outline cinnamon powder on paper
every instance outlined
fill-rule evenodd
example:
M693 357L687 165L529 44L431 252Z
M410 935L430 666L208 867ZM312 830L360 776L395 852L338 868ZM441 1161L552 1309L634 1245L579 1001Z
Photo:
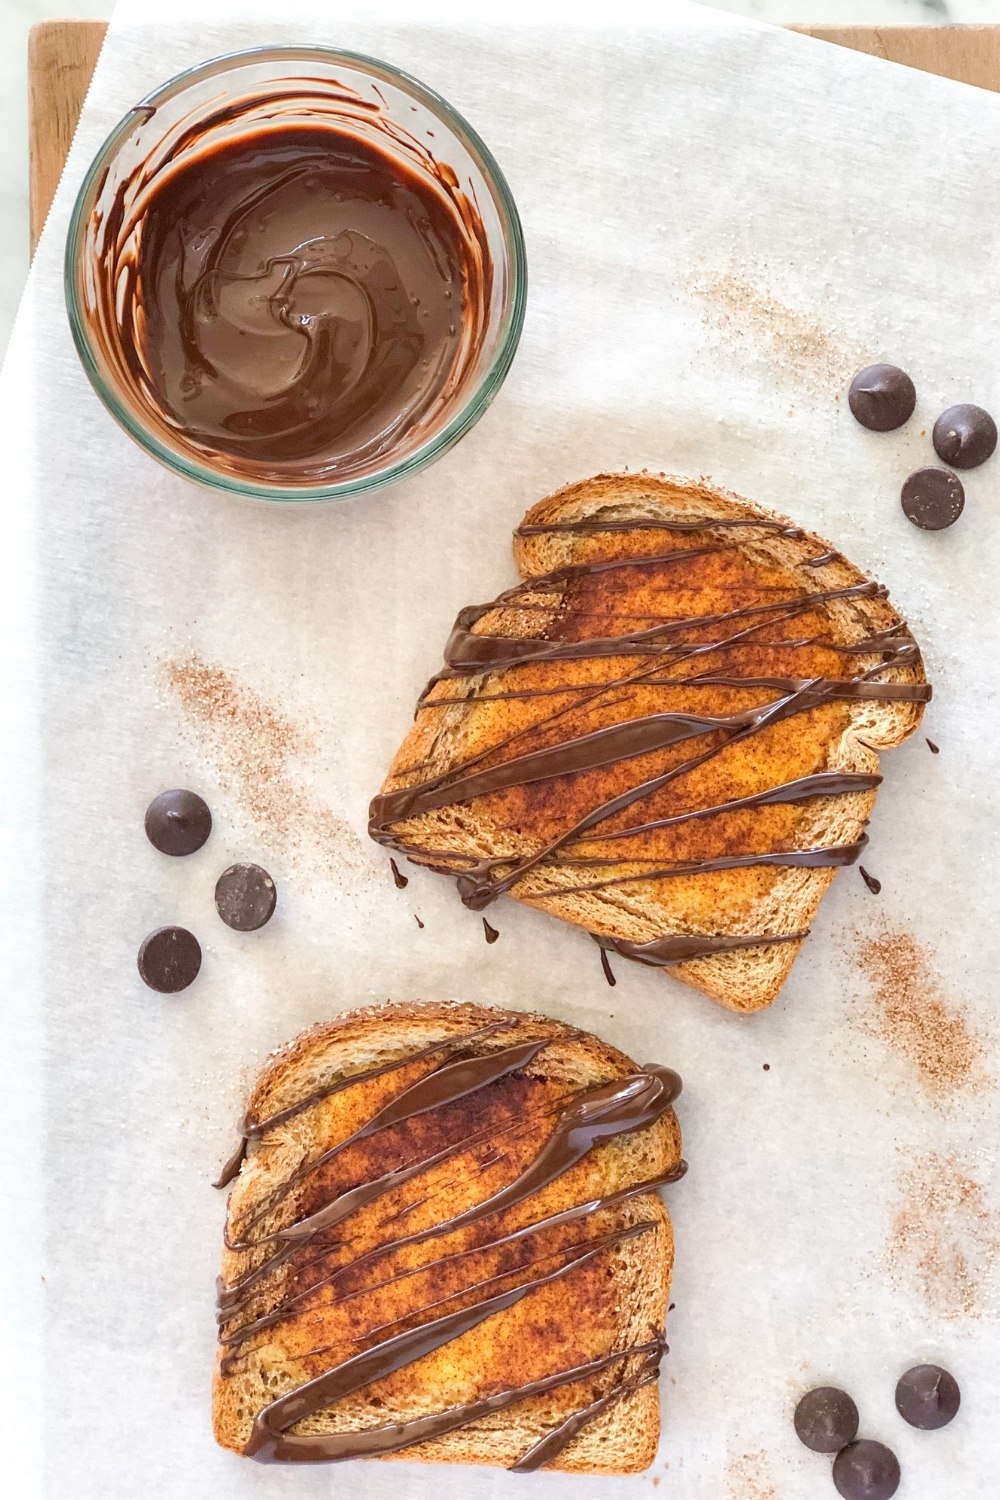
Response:
M973 1318L983 1312L1000 1248L1000 1215L990 1209L983 1186L956 1157L934 1152L907 1166L900 1178L900 1203L893 1220L884 1252L891 1273L919 1291L931 1312L945 1319Z
M728 1486L728 1500L777 1500L777 1492L768 1475L766 1456L762 1450L754 1450L732 1459L727 1468Z
M291 856L313 856L332 874L363 867L364 857L360 840L347 823L314 797L301 773L301 764L315 754L316 747L309 733L277 707L223 669L194 655L165 664L166 680L190 722L208 748L224 787L234 792L245 811L269 845Z
M905 930L885 929L875 935L861 936L857 952L858 963L872 986L873 1012L861 1022L863 1029L886 1044L909 1064L932 1101L939 1106L959 1091L977 1093L992 1082L985 1066L985 1046L973 1029L966 1008L947 997L925 951L914 936Z
M861 358L841 347L834 335L806 314L789 306L743 277L732 272L696 279L694 289L704 298L709 319L717 324L731 341L730 352L738 348L738 341L746 337L796 380L820 386L824 390L843 387Z

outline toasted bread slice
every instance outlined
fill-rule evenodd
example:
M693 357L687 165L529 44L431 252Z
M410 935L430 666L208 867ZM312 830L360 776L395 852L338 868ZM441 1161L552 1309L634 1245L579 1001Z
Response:
M504 892L587 929L605 949L670 970L730 1008L751 1012L774 1001L836 869L859 855L879 780L878 751L900 744L917 726L930 693L918 647L882 589L823 541L771 512L705 482L626 473L569 485L530 510L515 536L514 555L525 582L488 605L462 611L446 650L446 667L429 685L371 812L371 836L413 860L457 876L465 902L478 910Z
M642 1069L598 1038L543 1016L460 1004L390 1004L354 1012L306 1032L272 1059L252 1091L245 1126L251 1141L231 1194L220 1288L220 1348L212 1400L215 1435L222 1446L268 1460L376 1456L443 1462L544 1465L576 1472L632 1473L650 1465L659 1437L658 1367L673 1255L670 1220L653 1184L681 1175L680 1132L671 1106L681 1082L666 1069ZM345 1379L368 1356L388 1363L374 1378ZM325 1375L344 1388L333 1401L309 1398ZM463 1093L455 1071L470 1069L479 1079ZM396 1171L386 1192L371 1186ZM317 1212L339 1221L316 1228ZM398 1118L377 1128L389 1106Z

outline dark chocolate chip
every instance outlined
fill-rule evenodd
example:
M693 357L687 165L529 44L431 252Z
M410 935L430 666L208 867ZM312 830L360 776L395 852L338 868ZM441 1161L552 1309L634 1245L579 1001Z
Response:
M276 903L276 889L274 881L264 869L254 864L237 864L230 867L220 876L215 889L215 903L221 919L230 927L239 931L253 931L265 925L274 912Z
M197 976L201 966L202 956L200 945L191 932L179 926L164 926L150 933L140 946L137 962L140 976L149 987L161 993L172 994L187 988Z
M903 425L913 413L916 402L916 392L913 382L904 371L890 364L878 363L865 368L855 375L849 388L848 399L851 412L859 423L870 430L883 432L893 430Z
M846 1500L889 1500L897 1491L901 1476L899 1463L895 1455L882 1444L869 1440L853 1441L838 1453L833 1466L833 1481L838 1493Z
M146 811L144 825L147 838L159 851L172 856L188 855L200 849L208 839L212 828L212 816L206 802L196 793L183 789L172 789L161 793L151 801Z
M980 407L970 404L959 404L946 409L937 420L933 428L932 439L935 451L944 462L962 470L976 468L991 457L997 446L998 432L996 423L990 414Z
M821 1387L812 1390L801 1398L794 1413L794 1426L800 1441L813 1452L836 1453L856 1438L859 1422L858 1409L850 1396L839 1388Z
M958 1384L950 1373L938 1366L929 1364L913 1367L901 1377L896 1387L895 1398L897 1409L902 1417L912 1426L924 1430L933 1430L944 1426L951 1422L959 1410L961 1398Z
M956 475L938 467L927 467L915 471L904 483L901 494L902 507L908 519L921 529L934 530L942 529L954 523L962 513L965 499L964 488Z

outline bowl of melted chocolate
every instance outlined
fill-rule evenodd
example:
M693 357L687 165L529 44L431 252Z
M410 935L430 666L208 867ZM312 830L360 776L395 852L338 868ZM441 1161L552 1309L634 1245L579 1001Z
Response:
M475 423L501 385L516 351L524 315L526 267L522 232L510 190L485 144L448 103L414 78L371 58L319 48L267 48L215 59L171 81L136 106L111 134L85 178L74 211L66 251L67 305L77 349L99 397L132 437L168 467L209 486L274 499L330 499L378 487L439 457Z

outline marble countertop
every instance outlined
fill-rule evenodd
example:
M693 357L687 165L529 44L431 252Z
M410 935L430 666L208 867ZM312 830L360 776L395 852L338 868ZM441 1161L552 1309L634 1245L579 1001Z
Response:
M25 50L29 28L37 21L54 18L94 16L111 9L99 0L2 0L0 7L0 356L5 348L28 266L26 94ZM1000 0L706 0L720 8L776 23L794 22L837 25L1000 23Z

